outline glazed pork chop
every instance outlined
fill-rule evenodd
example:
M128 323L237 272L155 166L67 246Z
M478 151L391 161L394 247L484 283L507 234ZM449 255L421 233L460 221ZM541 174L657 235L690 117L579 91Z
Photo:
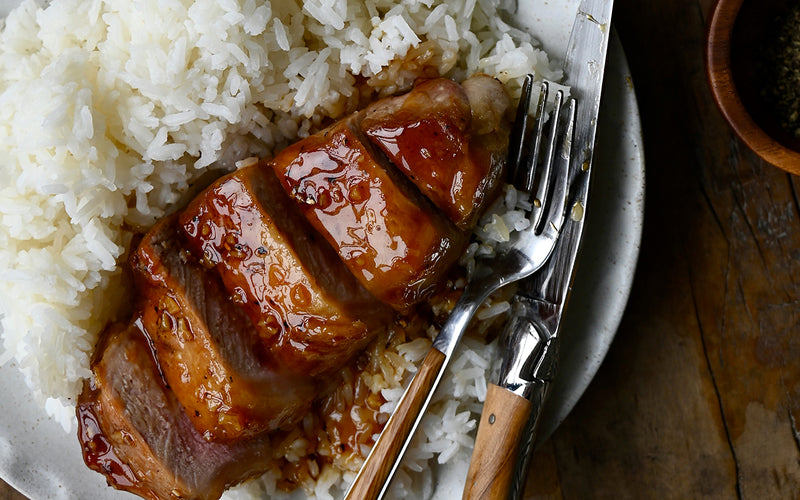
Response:
M136 322L126 325L113 325L105 331L97 347L92 364L93 377L85 383L77 409L79 427L78 432L86 465L107 476L108 483L146 498L161 499L192 498L202 500L218 498L226 487L263 471L272 455L266 434L259 438L228 443L209 442L196 430L173 393L162 382L147 340Z
M440 78L421 82L406 94L378 101L366 108L361 126L366 136L379 147L398 168L460 228L467 229L472 227L487 201L492 199L503 169L508 134L504 129L503 113L511 103L501 83L491 77L478 75L467 80L461 85L447 79Z
M255 161L218 180L181 211L155 224L132 252L131 269L136 282L135 311L128 323L110 324L96 349L92 371L78 402L79 436L87 465L106 475L110 485L150 498L218 498L224 489L269 468L270 437L294 432L347 366L380 331L418 321L414 307L434 293L467 244L472 223L492 197L503 167L495 160L506 146L502 115L508 100L498 82L483 79L461 86L442 79L421 83L407 99L395 98L344 119L280 152L271 162ZM392 128L400 149L384 152L383 133ZM414 147L442 150L435 162L415 154ZM336 415L342 429L356 425L341 412ZM423 172L431 167L447 173L443 177ZM423 119L425 108L434 118Z
M360 285L325 240L318 235L281 188L272 170L261 162L240 169L219 180L194 200L179 216L191 253L202 257L200 261L217 269L228 293L252 320L264 346L279 362L293 371L318 376L337 370L391 320L391 311Z
M187 250L175 216L160 221L142 240L131 260L142 302L138 320L152 344L161 373L197 429L205 439L212 441L230 440L276 429L293 421L309 409L313 400L321 391L321 382L276 359L272 353L261 348L258 336L250 319L238 305L229 300L229 294L216 273L201 266Z
M285 189L296 202L315 229L325 237L359 281L379 299L400 311L406 311L416 303L428 297L439 284L444 273L460 256L468 240L465 233L459 230L364 138L358 128L360 114L340 122L284 150L270 163Z

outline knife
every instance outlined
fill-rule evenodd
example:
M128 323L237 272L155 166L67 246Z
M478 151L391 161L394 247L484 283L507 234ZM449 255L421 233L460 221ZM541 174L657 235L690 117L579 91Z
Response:
M515 499L521 496L528 467L528 462L540 416L557 370L558 354L563 314L571 291L584 228L602 86L609 40L613 0L582 0L578 9L564 59L565 83L578 104L570 177L571 214L566 220L558 243L549 261L534 275L521 283L513 302L512 314L503 335L507 345L498 384L489 384L463 494L463 499Z

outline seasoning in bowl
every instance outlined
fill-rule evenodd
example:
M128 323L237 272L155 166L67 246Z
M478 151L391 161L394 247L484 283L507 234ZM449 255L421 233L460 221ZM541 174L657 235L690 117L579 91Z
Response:
M800 175L800 135L793 133L798 127L797 115L793 118L793 110L800 110L800 78L797 74L799 46L789 41L798 42L797 0L720 0L714 8L709 23L706 52L707 76L714 99L724 117L740 140L764 161L793 174Z
M762 93L765 103L783 131L796 138L800 139L800 3L790 8L788 12L776 21L776 30L773 37L767 43L765 54L765 78Z

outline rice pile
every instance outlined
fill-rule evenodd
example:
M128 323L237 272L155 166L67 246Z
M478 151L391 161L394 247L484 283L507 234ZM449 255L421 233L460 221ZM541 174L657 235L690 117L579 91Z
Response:
M89 359L100 330L114 317L123 299L121 263L134 232L162 217L216 171L233 169L236 160L252 155L266 156L373 98L408 88L417 76L439 74L461 80L478 71L496 76L517 94L522 75L533 71L541 78L560 78L531 36L503 21L511 16L498 11L514 9L514 0L406 0L401 2L373 0L197 0L53 0L45 4L25 0L0 25L0 243L0 363L15 363L43 408L69 431L74 429L74 399L89 371ZM483 378L492 347L478 341L469 360L452 364L463 386L449 387L465 397L440 407L433 415L428 444L412 452L411 469L425 470L428 459L445 461L472 444L465 432L473 427L485 389ZM389 402L397 399L397 386L383 394ZM414 350L404 350L404 359L415 360Z

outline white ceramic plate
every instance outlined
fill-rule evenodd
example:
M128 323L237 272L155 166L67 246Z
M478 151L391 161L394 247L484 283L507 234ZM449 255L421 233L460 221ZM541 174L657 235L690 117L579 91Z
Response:
M612 38L598 134L598 147L585 236L584 250L564 326L560 368L541 427L541 438L550 435L569 413L597 371L613 339L627 302L637 261L643 221L644 201L644 167L640 124L636 99L623 50L617 39ZM84 465L76 436L67 434L35 405L16 366L11 364L0 367L0 477L32 499L97 499L132 498L131 494L115 491L106 486L105 478ZM555 58L564 52L578 0L519 0L525 7L520 9L518 20L542 40L545 50ZM460 498L466 463L458 463L439 472L436 498ZM0 0L0 16L5 16L19 0Z

